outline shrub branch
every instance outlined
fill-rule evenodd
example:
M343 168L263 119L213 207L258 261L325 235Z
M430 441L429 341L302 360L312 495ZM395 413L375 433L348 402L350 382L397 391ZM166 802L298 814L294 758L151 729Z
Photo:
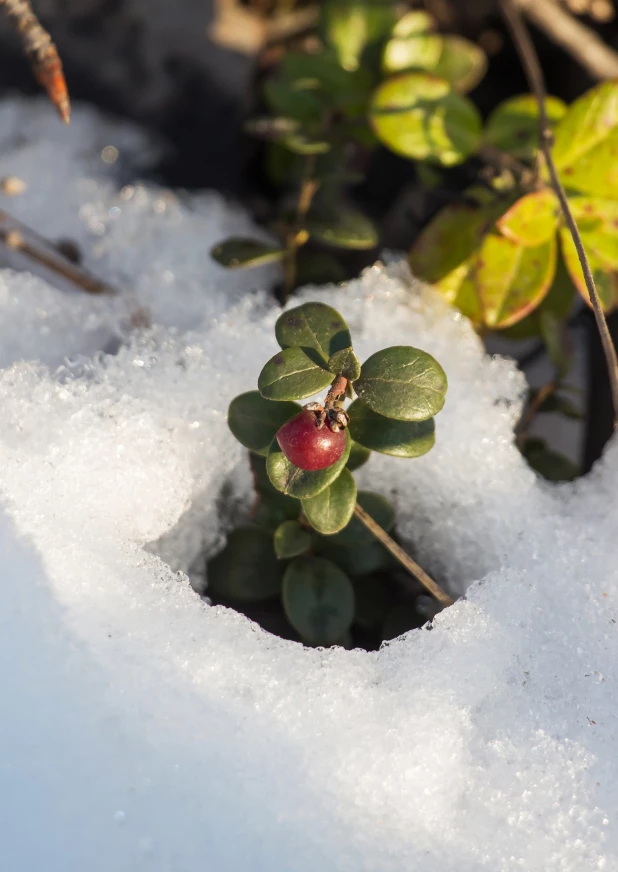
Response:
M20 36L25 53L30 61L36 78L44 88L63 121L68 124L70 120L70 101L59 55L49 33L42 27L32 8L30 0L0 0L0 6L3 6L12 24Z
M577 225L571 211L565 191L560 181L552 153L553 137L545 108L546 92L544 78L537 54L526 25L514 0L500 0L501 8L526 74L530 86L536 98L539 109L539 121L540 147L546 161L552 184L557 196L568 227L577 251L601 340L608 369L614 414L614 428L618 427L618 361L591 269Z

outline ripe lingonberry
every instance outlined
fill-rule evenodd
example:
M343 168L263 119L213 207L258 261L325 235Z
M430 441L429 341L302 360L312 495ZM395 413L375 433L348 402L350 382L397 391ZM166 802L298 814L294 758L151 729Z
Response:
M346 435L344 429L333 431L327 422L321 427L319 417L315 411L306 408L281 427L276 435L279 446L289 461L299 468L308 471L322 470L331 466L340 459L344 452L346 444Z

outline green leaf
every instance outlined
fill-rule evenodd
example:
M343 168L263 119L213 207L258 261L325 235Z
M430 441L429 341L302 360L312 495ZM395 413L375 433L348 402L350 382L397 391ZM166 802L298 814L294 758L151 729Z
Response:
M274 536L274 547L277 557L281 559L287 559L299 556L307 551L311 544L311 535L309 531L304 528L295 520L286 520L276 530Z
M542 334L550 361L556 369L559 378L564 378L571 368L573 356L567 336L566 324L552 312L547 310L539 313L539 322Z
M553 482L574 480L580 473L579 467L567 458L560 454L548 448L544 440L534 437L527 439L522 452L532 468L544 478Z
M360 576L393 569L394 560L385 547L367 532L363 543L357 542L352 546L344 546L336 541L340 534L329 537L320 538L316 544L316 552L335 563L350 577Z
M305 86L310 83L320 88L320 94L326 105L333 109L340 110L347 117L364 114L368 95L372 85L372 77L370 72L361 66L356 71L348 71L341 66L335 52L330 47L313 53L289 52L284 56L279 69L280 78L294 82L302 81Z
M565 186L574 190L603 197L614 198L618 196L618 85L614 79L602 83L591 89L571 105L556 129L553 156Z
M485 132L485 138L488 144L515 157L526 159L534 157L539 144L539 125L538 104L536 98L529 93L510 98L499 105L489 116ZM546 97L545 106L551 128L555 127L567 110L566 103L555 97Z
M216 245L211 250L211 257L222 266L233 269L252 267L266 264L281 261L285 253L282 248L268 245L256 240L237 238L232 238Z
M355 390L363 402L378 414L401 421L424 421L438 413L444 405L447 381L445 372L435 359L424 351L409 346L395 346L376 352L363 364L360 378L354 383Z
M334 49L342 67L347 70L358 70L361 55L366 46L379 40L389 32L395 18L392 0L326 0L323 5L322 17L326 40Z
M301 410L300 405L290 402L274 402L263 398L258 391L251 391L238 396L231 402L228 412L228 425L235 438L244 446L257 454L266 456L270 445L277 431L284 424Z
M292 464L285 456L281 450L276 439L272 442L267 459L267 472L272 484L280 492L302 500L315 496L331 484L340 474L346 465L349 456L351 440L346 430L346 448L341 458L331 466L319 471L310 471L302 470Z
M368 449L352 440L351 443L351 451L346 466L351 472L363 466L369 459L371 455L371 450Z
M297 347L315 350L326 364L334 354L350 347L352 342L348 326L342 316L333 308L321 303L307 303L286 311L278 319L275 326L276 338L282 349ZM333 380L331 374L329 382Z
M289 347L279 352L270 359L263 368L258 379L258 390L264 398L278 401L300 399L312 396L332 383L332 374L317 362L318 357L311 348Z
M416 160L429 160L450 166L460 163L475 151L479 143L482 123L478 111L471 102L451 89L449 82L426 73L407 73L388 79L377 88L373 95L370 110L370 119L375 132L381 142L397 154Z
M281 589L283 569L277 560L273 546L272 533L257 527L246 526L235 529L229 534L225 548L208 561L207 568L208 593L218 598L251 601L256 601L277 595Z
M339 260L331 253L301 249L297 256L297 282L298 286L310 285L320 285L333 283L337 284L344 281L347 276L346 272Z
M575 196L569 200L573 215L577 223L604 311L608 312L615 308L618 303L618 202L607 199ZM590 305L587 289L576 249L568 228L563 227L560 231L562 250L567 269L578 291L585 301Z
M368 250L377 246L379 239L378 231L374 223L362 213L346 206L338 210L329 210L323 215L311 215L306 223L306 227L311 237L334 247L355 250Z
M395 511L391 503L382 495L369 491L359 491L357 495L357 501L374 520L387 532L391 531L395 522ZM339 546L351 547L375 541L367 529L357 517L353 516L347 526L329 540Z
M502 330L501 334L504 338L517 340L540 336L544 336L547 344L547 338L541 321L546 317L556 321L561 322L568 316L572 309L576 290L567 270L561 253L557 258L556 271L551 287L539 307L523 319L510 327Z
M474 270L482 240L493 224L494 212L491 208L462 204L452 204L443 208L425 228L417 238L410 253L410 265L413 272L418 278L430 283L444 296L446 300L476 322L482 320L474 279Z
M283 585L283 606L288 619L304 641L314 645L328 646L340 640L352 623L354 615L354 590L348 577L333 562L317 557L302 557L293 561L286 570Z
M348 408L350 419L349 429L353 440L368 449L392 456L411 458L421 456L429 451L435 443L435 425L433 417L423 421L402 421L384 417L373 411L361 401L357 399Z
M266 80L264 87L264 95L269 108L274 114L291 118L301 123L316 122L321 121L325 109L325 105L318 92L312 88L304 87L296 82L286 81L280 78Z
M547 397L542 403L538 409L538 413L556 413L561 414L570 419L575 420L582 420L584 415L577 405L574 404L570 399L559 394L554 393ZM532 392L532 399L536 394L538 392Z
M431 31L435 29L436 23L434 18L429 13L418 10L414 10L405 14L398 20L393 29L392 34L393 37L404 38L414 35Z
M253 517L255 523L274 532L280 524L287 520L298 520L301 513L301 506L300 501L279 492L272 484L267 474L265 458L254 453L250 453L250 464L253 475L255 488L259 498Z
M532 247L540 245L548 241L556 232L560 215L560 207L555 193L549 189L542 189L525 195L516 201L497 222L498 230L506 237L514 242L527 247Z
M432 71L436 75L450 82L454 89L462 93L472 90L483 78L487 69L487 57L484 51L474 43L460 36L454 35L445 35L443 39L442 50L437 62Z
M383 71L387 74L391 74L413 69L429 71L433 71L437 65L443 49L443 37L435 33L427 32L416 32L403 37L394 37L385 46L382 62Z
M344 469L331 485L313 497L302 501L303 510L312 527L323 535L331 535L337 533L347 525L353 514L356 502L357 488L353 477L349 469Z
M477 291L481 305L484 323L492 329L506 327L520 320L539 305L547 293L554 277L556 264L556 242L554 238L537 247L523 247L497 234L489 234L484 240L474 272Z
M318 135L314 135L306 131L299 131L285 136L280 139L280 144L293 153L300 155L315 155L328 153L331 149L331 143L325 140Z
M355 381L360 376L361 368L360 363L352 348L350 347L337 352L330 357L328 363L328 367L331 373L345 378L349 381Z

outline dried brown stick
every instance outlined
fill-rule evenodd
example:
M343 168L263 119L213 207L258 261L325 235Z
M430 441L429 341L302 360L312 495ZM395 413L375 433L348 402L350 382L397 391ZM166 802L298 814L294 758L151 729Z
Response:
M537 54L518 6L514 0L500 0L500 5L526 73L528 81L538 103L540 144L548 169L552 186L555 191L576 249L599 332L608 370L614 413L614 427L618 427L618 360L581 236L569 205L565 190L559 178L552 152L553 137L546 112L545 103L547 96L543 74Z
M29 0L0 0L0 6L3 6L10 20L21 37L24 50L30 61L37 80L43 86L63 121L68 124L70 120L70 104L68 92L59 55L49 33L42 27L33 10Z
M444 606L451 606L454 601L389 535L381 526L377 524L371 516L357 503L354 512L358 518L373 535L379 540L410 574L414 577Z
M517 6L527 17L553 41L565 49L593 78L602 79L618 77L618 54L593 31L573 16L561 5L553 0L515 0Z

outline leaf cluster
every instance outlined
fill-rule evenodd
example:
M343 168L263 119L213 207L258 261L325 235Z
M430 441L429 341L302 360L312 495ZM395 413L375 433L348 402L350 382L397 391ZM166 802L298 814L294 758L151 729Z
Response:
M420 457L432 448L435 440L434 416L443 407L447 383L445 373L435 359L420 349L398 345L375 353L361 365L354 351L350 329L340 313L323 303L307 303L284 312L275 323L275 336L281 349L263 366L258 378L258 390L239 395L229 405L228 422L233 435L249 450L258 498L252 526L233 531L224 550L210 561L208 569L209 586L218 598L249 602L281 596L286 618L305 642L322 645L340 643L354 622L365 620L375 634L377 621L386 618L386 612L359 619L357 613L374 588L380 587L375 575L392 570L393 559L383 545L372 539L354 513L357 502L388 532L395 524L394 509L382 496L358 490L352 472L367 462L372 451L399 457ZM346 394L351 402L344 454L333 465L318 471L301 470L286 457L277 442L277 430L302 410L297 401L310 397L343 378L347 383ZM360 607L357 602L359 584L363 588Z

